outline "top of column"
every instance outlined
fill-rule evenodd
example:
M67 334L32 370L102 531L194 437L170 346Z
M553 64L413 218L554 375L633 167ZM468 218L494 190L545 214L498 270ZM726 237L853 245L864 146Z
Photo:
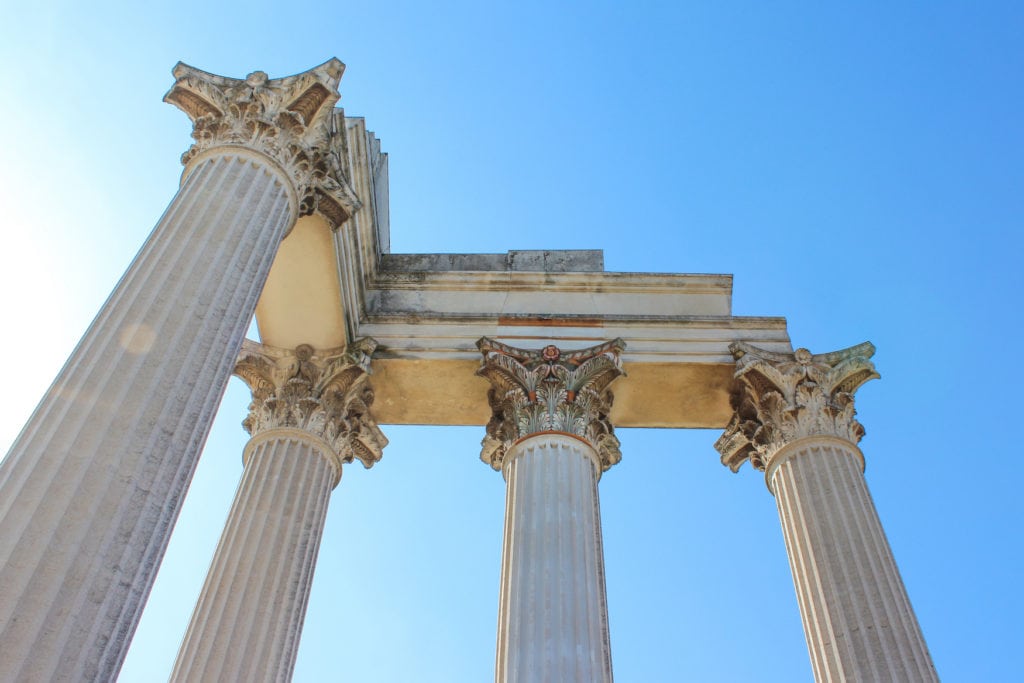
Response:
M185 166L205 152L220 147L242 147L268 157L278 164L291 180L300 203L298 215L321 214L336 228L360 208L360 203L351 187L343 111L333 107L340 98L338 86L345 68L337 58L332 59L304 73L272 80L262 71L253 72L244 79L229 78L205 72L180 62L174 68L175 83L163 99L186 113L192 121L194 143L181 159Z
M734 342L729 348L737 362L731 398L734 414L724 433L715 444L724 464L735 472L748 459L755 468L764 471L776 453L787 444L807 436L833 436L857 444L866 431L855 418L854 392L866 382L879 377L871 360L876 348L869 342L831 353L813 354L804 347L790 353L771 352L744 342Z
M485 337L476 343L483 355L482 364L476 373L492 383L488 395L492 413L482 445L481 459L501 471L507 451L519 440L541 433L562 433L571 435L591 445L600 459L601 471L605 471L621 460L619 442L607 417L611 407L612 395L607 386L623 373L620 355L626 344L621 338L582 350L564 351L551 344L539 350L519 349Z
M331 448L331 454L337 461L337 473L340 478L341 465L357 459L368 469L379 461L387 440L370 413L375 394L368 380L371 356L377 344L373 339L362 338L343 348L321 351L304 344L293 350L279 349L245 339L234 373L250 387L253 399L243 426L253 437L275 430L288 429L304 431L318 438Z

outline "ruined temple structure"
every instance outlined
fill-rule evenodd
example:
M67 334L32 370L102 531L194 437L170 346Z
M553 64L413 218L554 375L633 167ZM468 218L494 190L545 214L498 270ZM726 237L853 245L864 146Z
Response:
M302 74L274 80L259 71L237 80L178 64L166 99L192 120L194 142L183 155L183 179L163 216L0 466L0 681L110 681L117 677L228 378L235 373L252 389L242 480L172 674L173 681L284 681L291 677L329 499L346 466L376 464L388 443L380 424L479 425L483 461L505 479L507 493L496 653L497 682L612 682L598 485L621 458L618 427L713 428L724 430L716 445L723 463L734 470L747 462L762 473L778 508L814 674L818 681L869 680L935 681L935 670L866 485L854 396L861 384L876 377L869 343L825 354L792 347L784 318L732 316L730 275L605 273L601 251L513 251L506 254L390 254L387 159L364 121L335 108L344 65L335 58ZM255 315L261 342L243 339ZM261 603L241 599L252 585L260 591Z

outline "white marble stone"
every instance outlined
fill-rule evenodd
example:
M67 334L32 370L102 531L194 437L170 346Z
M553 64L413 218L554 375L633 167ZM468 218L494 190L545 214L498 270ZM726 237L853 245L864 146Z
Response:
M151 236L87 332L0 467L0 681L70 681L114 679L130 641L277 246L295 217L285 178L270 165L231 151L198 160Z
M246 341L235 372L251 387L254 398L244 425L253 435L244 453L245 469L206 580L175 663L171 678L172 682L281 682L291 680L331 492L341 478L343 464L357 458L368 468L380 459L386 440L369 415L374 395L366 377L375 342L363 339L344 349L320 352L305 344L290 352Z
M298 430L290 434L271 434L250 446L246 466L225 529L169 680L179 682L283 682L291 679L331 491L339 474L326 443Z
M787 446L776 455L768 483L776 499L816 681L938 681L937 675L863 476L863 458L855 446L846 440L810 437Z
M496 677L497 683L535 683L546 681L565 683L611 683L612 673L598 488L600 473L596 451L578 438L551 433L529 437L515 445L506 455L504 472L507 484L505 524L500 596Z
M567 683L612 683L612 670L598 488L601 473L620 460L619 443L606 417L612 396L607 386L622 374L620 356L625 344L619 339L586 349L565 352L550 344L539 351L514 348L484 337L478 343L484 359L477 373L492 383L488 396L492 414L482 446L482 460L504 473L507 488L496 663L497 683L534 683L552 680Z
M767 485L776 498L815 681L938 681L938 677L863 476L864 458L857 445L865 431L855 418L854 393L864 382L879 377L870 359L875 349L870 343L831 353L814 355L802 348L793 353L779 353L740 343L731 346L737 360L733 421L716 444L724 463L735 471L746 461L765 472Z
M165 98L191 117L195 142L182 158L187 167L177 194L0 466L0 681L79 681L115 679L134 631L215 412L280 243L301 214L319 212L337 226L359 207L338 166L332 116L343 65L336 59L302 74L272 81L259 71L242 80L220 77L180 64L175 69L176 82Z

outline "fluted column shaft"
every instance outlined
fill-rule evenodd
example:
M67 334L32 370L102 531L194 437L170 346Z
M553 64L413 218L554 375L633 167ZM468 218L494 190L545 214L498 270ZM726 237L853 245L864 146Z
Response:
M785 446L773 459L767 481L776 499L814 673L817 681L938 681L934 668L862 473L863 459L858 448L846 440L827 437L807 437Z
M176 196L36 410L0 468L0 681L112 680L120 667L217 407L280 241L293 223L297 207L286 177L270 160L242 149L223 148L196 159Z
M735 471L746 461L765 472L766 483L776 498L815 680L820 681L938 681L936 672L864 479L864 458L857 445L865 430L855 418L854 393L866 381L879 377L870 359L875 348L869 343L826 354L811 354L806 348L789 353L771 352L739 341L729 347L738 361L732 398L734 416L716 445L725 464Z
M201 450L278 247L300 213L322 212L337 224L359 206L338 165L340 143L332 117L343 64L332 60L307 72L275 81L258 71L241 80L212 75L179 63L174 72L177 81L164 99L182 109L192 121L195 144L182 157L187 169L178 193L27 424L0 469L0 680L25 681L113 680L120 668Z
M336 459L325 442L297 429L268 431L252 440L247 448L247 461L227 522L171 676L171 681L236 681L250 683L287 681L291 678L331 492L341 472Z
M224 530L181 648L170 680L251 683L291 680L331 492L340 479L343 464L358 459L368 468L379 460L387 441L369 414L374 394L367 378L375 341L363 338L342 349L318 351L304 344L291 351L245 341L234 372L251 387L254 397L243 425L253 436L244 450L245 468Z
M559 434L540 434L521 441L508 452L504 469L507 486L504 542L499 610L499 634L496 680L502 683L521 683L547 681L586 683L612 682L611 658L598 491L600 472L595 449L579 439Z
M551 344L537 351L512 347L484 337L477 344L484 357L478 373L492 384L488 397L492 412L480 458L505 475L507 487L496 662L496 683L609 683L613 681L598 490L600 475L621 459L619 442L607 417L613 399L608 385L622 374L620 355L625 345L621 338L590 348L565 352Z

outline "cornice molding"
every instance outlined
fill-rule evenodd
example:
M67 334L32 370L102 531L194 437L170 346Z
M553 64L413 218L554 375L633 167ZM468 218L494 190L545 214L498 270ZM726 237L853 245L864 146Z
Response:
M542 286L547 290L566 292L592 292L598 289L604 292L678 295L682 293L730 296L732 289L732 276L726 275L599 272L552 272L496 270L461 270L439 271L417 270L377 270L370 285L370 289L389 290L412 289L432 291L496 291L535 291Z

